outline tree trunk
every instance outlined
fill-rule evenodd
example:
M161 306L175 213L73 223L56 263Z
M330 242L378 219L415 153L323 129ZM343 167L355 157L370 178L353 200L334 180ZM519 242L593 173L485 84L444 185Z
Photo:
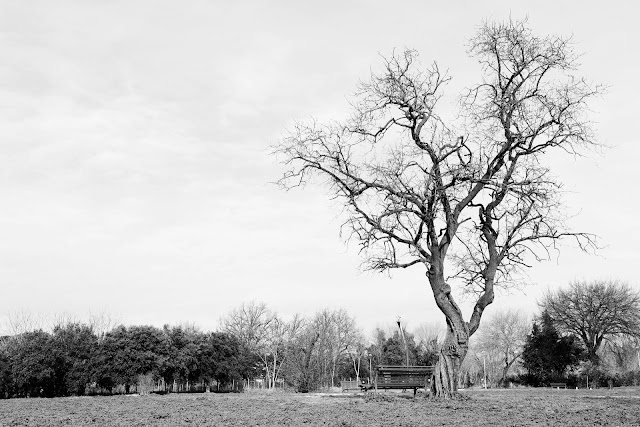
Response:
M298 392L306 393L309 392L313 385L312 382L311 362L312 352L319 338L320 334L316 332L316 334L311 340L307 348L308 349L302 349L303 354L305 355L303 364L302 369L300 381L297 388Z
M427 275L437 306L446 317L447 331L444 343L440 350L439 359L435 367L431 388L433 397L446 399L459 398L458 387L460 367L468 351L470 337L478 328L483 311L493 300L493 279L495 275L497 264L495 253L495 245L490 248L491 255L489 264L483 272L485 283L484 291L478 299L474 307L470 322L465 321L461 311L451 294L451 288L444 279L444 261L446 253L446 248L442 249L433 246L431 263ZM487 240L493 239L493 235L487 235Z
M271 380L272 387L274 390L276 386L277 372L276 368L277 366L277 349L273 357L274 358L273 363L272 377Z
M270 378L271 380L269 365L268 360L265 356L265 387L266 389L270 389Z
M434 296L436 304L446 318L447 330L445 340L439 352L439 359L435 366L431 387L433 397L446 399L459 398L458 387L458 380L460 367L467 353L470 334L469 324L465 322L461 311L451 295L451 289L444 279L442 258L433 263L427 274Z
M452 324L447 322L449 326L447 330L447 335L444 343L439 352L439 359L435 366L431 387L432 396L445 399L458 398L459 394L458 392L460 367L468 351L468 334L465 330L455 333L450 326ZM461 340L460 334L465 338Z

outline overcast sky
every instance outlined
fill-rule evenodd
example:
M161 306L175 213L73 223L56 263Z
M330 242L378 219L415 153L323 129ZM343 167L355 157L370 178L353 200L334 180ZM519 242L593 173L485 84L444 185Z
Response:
M538 35L557 34L571 36L582 54L580 72L592 81L609 85L608 93L592 105L598 140L611 147L579 159L559 156L550 160L554 172L565 184L565 198L573 229L598 234L604 247L597 256L583 255L569 244L548 263L535 265L529 272L530 287L499 295L486 313L511 306L533 312L543 289L560 287L572 280L617 277L639 287L640 229L637 219L640 146L635 128L640 110L640 60L637 51L640 33L634 2L537 1L522 9L515 2L341 1L16 1L0 0L0 321L18 311L49 315L67 313L83 318L90 313L109 312L128 324L196 323L205 330L215 330L219 316L246 301L262 301L286 318L297 311L309 315L325 307L346 309L366 331L391 323L399 316L412 327L440 319L422 268L383 275L361 271L356 244L347 245L339 236L340 208L328 199L326 189L310 187L285 193L272 184L284 170L268 152L297 118L340 118L347 114L349 94L394 48L415 47L426 64L434 60L454 78L447 90L451 96L478 81L478 67L466 54L466 43L483 20L529 17L529 25Z

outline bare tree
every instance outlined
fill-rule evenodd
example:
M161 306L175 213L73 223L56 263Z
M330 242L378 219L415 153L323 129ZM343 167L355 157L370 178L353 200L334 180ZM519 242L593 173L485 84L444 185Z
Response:
M477 350L498 363L500 367L500 375L499 382L504 386L510 368L521 357L526 338L531 328L531 323L527 316L518 311L512 310L503 311L497 312L484 322L478 333L478 343Z
M104 310L97 313L89 312L89 317L88 324L99 339L103 338L105 334L113 329L118 325L122 323L119 317L112 314Z
M360 85L353 102L353 117L341 123L299 123L275 150L288 168L279 182L286 189L297 187L315 175L328 185L335 198L343 203L346 217L342 232L359 243L368 268L381 271L418 265L424 267L435 302L446 318L447 330L432 384L435 395L446 398L458 395L458 369L468 350L469 338L478 328L484 309L493 301L495 286L509 286L518 270L548 256L550 248L562 237L573 237L580 247L588 250L594 242L589 234L568 232L563 222L558 195L560 187L543 164L544 155L559 150L573 153L593 143L585 112L587 100L599 91L573 75L575 57L567 40L557 37L536 38L520 21L501 24L484 24L470 43L470 54L479 60L483 73L481 82L467 91L460 104L463 121L446 123L436 108L449 77L435 64L422 68L414 51L395 53L384 61L384 69ZM475 303L470 319L466 322L451 290L472 293ZM453 267L453 275L447 275L445 267Z
M253 302L244 303L239 307L231 311L225 316L221 317L219 322L221 330L234 336L253 353L258 355L264 364L267 381L271 384L272 375L270 362L272 330L279 327L280 320L275 313L271 312L264 303Z
M560 289L555 292L548 292L539 304L541 308L547 312L555 325L560 331L577 335L587 351L589 360L596 365L599 361L598 351L604 341L625 337L640 338L640 293L632 289L628 284L613 280L597 280L592 282L574 281L565 289Z
M316 349L321 369L321 378L329 388L335 385L337 364L342 357L349 354L349 350L356 346L361 335L354 318L353 320L344 309L340 309L334 310L326 309L317 313L311 321L312 328L319 333L319 338L316 345Z
M16 336L39 329L42 329L46 321L43 316L37 315L25 310L19 310L7 314L6 325L2 328L6 330L2 332L9 335Z
M363 334L359 330L357 334L354 338L347 346L346 349L347 354L348 354L352 364L357 383L360 384L361 363L367 351L367 347L366 347Z
M429 323L422 323L414 330L413 334L416 339L418 347L421 347L426 353L437 352L446 335L446 330L444 325L434 322Z
M274 312L268 309L265 303L248 302L231 311L220 319L221 330L234 336L252 352L258 356L264 365L266 383L268 388L274 388L279 378L280 371L287 356L286 350L289 344L304 327L304 320L299 314L295 314L290 321L283 320Z

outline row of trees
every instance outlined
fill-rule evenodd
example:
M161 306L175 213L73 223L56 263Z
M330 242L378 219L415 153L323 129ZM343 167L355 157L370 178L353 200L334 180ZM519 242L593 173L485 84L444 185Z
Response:
M261 303L250 302L232 310L220 319L220 332L204 333L193 326L166 326L162 329L150 326L119 326L107 331L79 322L62 323L54 327L51 333L38 329L0 338L0 397L21 396L57 396L136 391L181 391L214 386L218 389L255 380L267 388L285 385L301 392L338 386L341 379L371 379L375 365L435 365L445 332L432 325L423 325L410 334L399 321L386 330L378 328L368 340L346 311L325 309L310 317L295 315L287 321ZM498 312L489 317L472 342L458 381L468 384L505 385L512 380L536 386L559 380L580 381L581 376L590 376L591 383L614 378L624 382L623 377L640 380L640 294L627 285L616 281L573 282L567 288L548 293L540 302L541 315L532 321L517 311Z
M203 333L190 326L165 327L161 329L150 326L119 326L101 335L96 334L91 326L79 322L56 326L50 334L40 329L2 338L0 342L0 397L81 395L85 393L113 393L119 389L123 392L159 390L166 391L187 388L191 385L224 387L243 378L254 375L255 360L241 345L237 338L227 333Z
M640 382L640 295L626 284L611 280L589 282L573 282L567 287L547 294L539 303L541 314L531 323L523 313L512 311L497 313L490 317L477 336L463 370L466 382L486 376L490 385L503 385L512 380L535 386L557 381L568 381L574 383L584 383L591 377L591 384L607 381L629 384Z
M341 379L350 378L367 380L371 375L371 367L380 364L434 364L437 357L437 336L429 334L428 328L422 327L415 335L402 329L376 330L373 342L367 339L345 310L323 310L310 317L296 315L286 321L263 304L250 302L234 309L220 319L220 332L204 333L193 326L165 326L161 329L151 326L118 326L109 330L80 322L60 322L49 333L41 329L23 331L24 327L13 325L17 333L0 338L0 397L43 396L62 396L98 393L161 392L218 389L238 388L250 383L270 388L285 386L302 392L338 386Z

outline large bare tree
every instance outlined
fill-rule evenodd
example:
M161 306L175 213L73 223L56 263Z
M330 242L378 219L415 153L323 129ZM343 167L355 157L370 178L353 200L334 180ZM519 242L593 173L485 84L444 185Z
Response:
M520 21L496 24L484 23L470 43L469 53L478 59L482 71L480 81L461 97L459 118L447 122L437 107L449 78L437 65L421 66L416 52L409 50L384 58L384 68L360 84L353 103L353 115L343 122L321 123L314 121L299 124L276 146L276 152L288 167L279 182L288 189L301 185L314 175L331 188L335 198L343 202L347 219L342 230L360 245L368 268L381 271L414 266L423 266L435 301L446 318L447 332L433 380L435 395L447 398L457 395L457 371L468 350L469 337L477 330L484 310L493 300L495 286L510 285L517 270L549 255L548 251L561 237L572 237L585 250L593 243L590 235L566 230L558 196L560 187L544 165L544 157L558 150L576 152L593 143L586 115L586 102L599 91L573 75L575 58L568 40L558 37L537 38ZM474 294L475 305L469 319L465 320L451 289Z
M539 304L542 310L546 311L551 318L555 326L562 332L573 334L579 338L587 351L588 359L596 365L599 361L598 351L604 342L609 341L613 344L615 339L628 338L636 339L640 338L640 293L636 291L627 284L614 280L596 280L591 282L579 281L572 282L567 288L547 293Z

